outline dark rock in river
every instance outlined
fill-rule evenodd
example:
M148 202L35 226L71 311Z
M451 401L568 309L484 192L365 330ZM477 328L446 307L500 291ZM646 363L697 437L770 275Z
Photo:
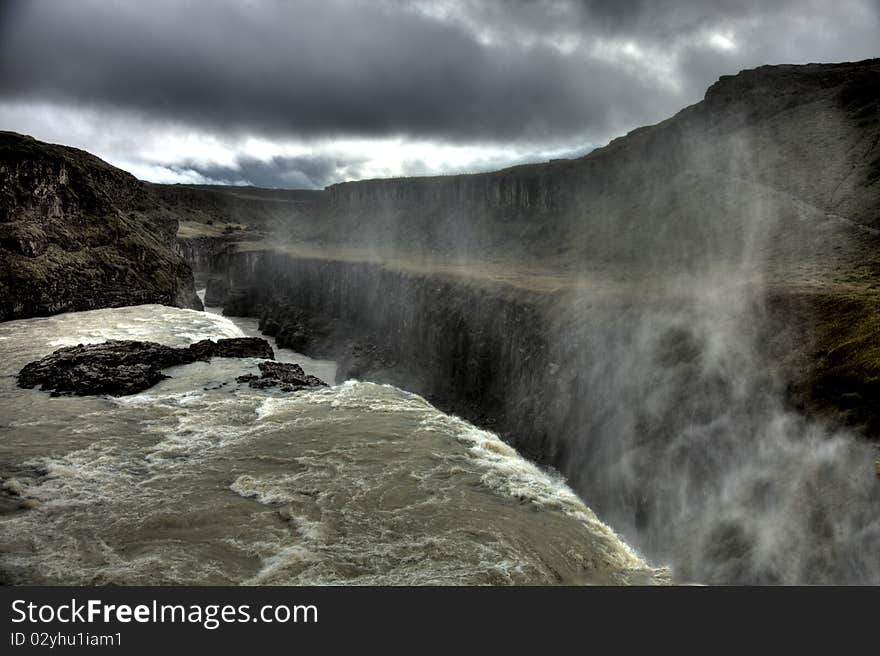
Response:
M315 329L312 325L308 314L300 308L293 308L275 304L274 308L264 309L259 314L259 326L262 333L274 336L279 346L301 352L307 350L315 339Z
M185 348L171 347L152 342L125 340L114 340L98 344L80 345L62 348L39 360L27 364L18 374L19 387L32 388L40 385L42 390L51 391L53 395L105 395L120 396L141 392L167 377L160 371L169 367L207 360L213 357L236 357L275 358L271 346L263 338L243 338L221 339L216 342L204 339Z
M216 342L209 340L203 340L192 345L187 349L207 355L196 358L204 360L213 357L220 357L237 358L250 357L274 359L274 352L266 340L256 337L243 337L241 338L233 338L221 339Z
M314 387L326 387L326 383L314 376L306 374L298 364L267 361L259 363L260 377L253 374L240 375L236 380L240 383L248 383L251 388L262 389L273 387L279 387L281 391L288 392Z

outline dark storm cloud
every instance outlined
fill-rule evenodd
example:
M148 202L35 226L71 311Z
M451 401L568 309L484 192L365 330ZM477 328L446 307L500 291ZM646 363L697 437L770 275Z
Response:
M508 2L482 2L478 0L462 0L470 24L492 25L500 33L527 35L545 33L580 36L587 44L607 38L631 43L647 51L672 54L675 62L667 80L675 82L679 90L676 99L682 104L695 102L719 76L766 64L850 61L880 56L880 0L714 0L573 0L561 2L553 0L512 0ZM734 35L736 47L728 50L714 46L705 38L713 33ZM649 92L642 102L649 104L663 98Z
M508 0L501 2L486 2L482 0L461 0L462 14L487 24L502 25L507 29L523 29L538 32L554 31L561 29L596 36L630 37L642 42L668 43L707 28L716 29L751 23L761 28L765 33L761 43L752 44L761 49L773 49L774 42L784 42L792 31L804 26L819 41L825 33L833 33L841 23L845 24L847 12L865 12L865 16L851 16L864 22L866 16L873 16L875 26L880 6L880 0L841 1L833 4L825 0ZM859 39L865 41L859 45L876 49L876 33L871 37L870 22ZM848 30L844 39L853 38Z
M462 26L441 22L390 3L340 3L323 1L303 3L185 3L25 2L8 9L0 41L0 93L7 98L39 98L114 106L232 130L302 135L331 134L385 135L392 134L470 138L546 137L559 132L581 131L586 123L607 124L612 106L630 121L643 117L637 108L650 87L603 64L566 57L543 45L527 49L486 47Z
M615 0L392 0L210 1L0 0L0 122L2 127L87 148L150 179L241 182L270 187L314 187L370 175L429 174L486 170L552 157L582 154L592 147L639 125L655 122L696 101L719 76L766 63L855 60L879 55L880 0L779 0L771 3L746 0ZM436 146L459 146L465 154L438 154ZM275 146L249 150L250 139Z
M865 13L854 29L841 30L841 5L815 2L756 3L734 0L715 2L459 2L445 3L346 2L103 2L7 2L0 17L0 95L9 100L34 99L112 107L242 134L309 136L342 134L368 136L397 134L455 140L548 140L568 135L601 134L661 118L689 101L720 74L767 61L864 57L877 47L868 37L876 37L877 3L853 4ZM638 47L681 47L685 55L664 78L637 60L629 62L595 56L588 46L603 39L631 39ZM736 27L748 42L736 52L724 52L686 41L701 30ZM810 25L815 56L786 41L790 32ZM554 39L579 38L581 47L571 50L554 46Z

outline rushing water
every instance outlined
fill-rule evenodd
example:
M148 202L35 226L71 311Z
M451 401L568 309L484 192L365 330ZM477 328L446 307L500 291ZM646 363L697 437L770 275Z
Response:
M141 394L121 398L59 397L16 387L15 374L25 363L66 345L125 338L151 340L178 346L200 339L239 336L255 327L214 314L147 305L0 323L0 471L6 506L0 521L0 573L8 583L117 584L472 584L621 583L665 581L665 573L651 569L583 504L560 479L541 471L492 434L438 411L422 398L389 386L350 381L325 389L288 394L236 384L235 376L256 370L258 359L221 359L169 369L170 378ZM299 361L307 372L333 381L335 365L279 350L279 359Z

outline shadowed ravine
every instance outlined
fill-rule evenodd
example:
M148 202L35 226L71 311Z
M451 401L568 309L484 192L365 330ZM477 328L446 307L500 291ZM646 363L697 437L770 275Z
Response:
M791 338L770 315L766 290L759 278L740 279L730 273L676 279L675 283L636 293L609 292L613 284L535 298L476 284L350 263L292 259L270 254L242 254L243 267L232 267L234 284L250 290L242 297L234 297L227 311L263 313L263 324L279 329L287 306L334 327L331 339L314 338L312 354L332 353L341 360L340 380L350 375L392 382L426 395L442 407L499 430L522 452L561 471L584 500L655 563L671 563L677 580L727 583L876 582L880 571L873 545L880 537L880 489L873 464L877 451L851 432L795 410L780 369L767 356L775 349L787 354ZM248 288L246 271L254 271L261 283Z
M700 102L656 125L638 129L583 157L478 174L349 182L310 192L144 184L79 151L0 133L10 220L1 224L0 289L27 291L0 299L0 331L4 527L0 567L11 582L488 583L631 583L674 582L880 584L880 167L880 59L853 63L767 66L720 78ZM140 394L122 398L50 399L44 392L16 388L13 376L23 365L67 343L143 338L175 346L242 333L271 335L274 347L335 387L286 395L233 383L252 359L188 364ZM200 308L186 264L205 291L208 313L141 303ZM123 264L144 243L157 254ZM106 249L113 257L91 262L89 248Z
M333 186L310 224L299 219L274 229L274 241L241 241L192 260L201 275L209 278L208 295L228 313L261 317L261 327L311 353L334 355L343 375L386 381L424 395L440 407L497 430L528 457L559 470L584 500L654 562L671 564L677 580L728 583L880 583L880 488L875 471L876 449L863 438L877 438L877 275L878 131L877 61L835 66L765 67L720 80L708 90L704 101L657 125L638 130L583 158L472 176L368 181Z

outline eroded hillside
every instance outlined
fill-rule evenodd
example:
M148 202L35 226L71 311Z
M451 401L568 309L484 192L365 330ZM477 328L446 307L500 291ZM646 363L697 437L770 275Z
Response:
M175 215L162 211L141 181L85 152L71 148L43 143L11 132L1 132L0 141L0 320L55 314L59 312L146 303L158 303L200 309L188 264L177 254L175 240L178 223Z

